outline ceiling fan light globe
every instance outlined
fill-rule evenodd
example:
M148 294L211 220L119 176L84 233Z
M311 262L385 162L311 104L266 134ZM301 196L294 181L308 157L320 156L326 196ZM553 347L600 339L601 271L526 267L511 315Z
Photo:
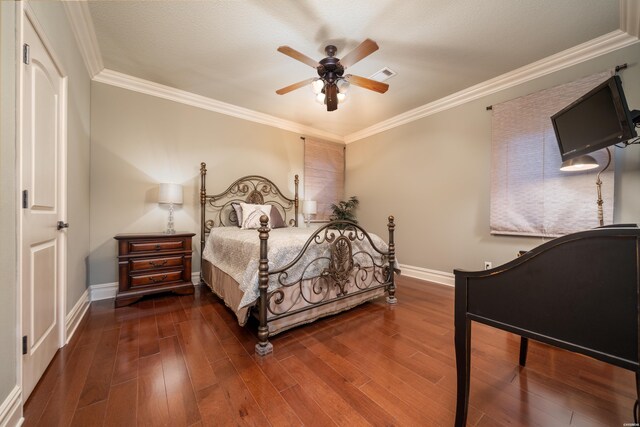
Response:
M325 104L325 98L326 98L324 93L318 93L316 96L316 102L323 105Z
M347 97L346 93L340 93L340 91L337 95L337 99L339 104L346 102Z
M312 89L313 91L316 95L321 93L324 87L324 82L322 79L318 78L311 83Z
M336 84L336 85L340 94L346 94L350 86L350 84L347 80L343 79L339 79Z

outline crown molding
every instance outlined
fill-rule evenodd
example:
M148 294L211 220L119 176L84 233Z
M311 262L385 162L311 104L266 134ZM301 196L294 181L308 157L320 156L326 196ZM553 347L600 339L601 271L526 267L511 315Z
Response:
M622 31L624 31L630 35L636 37L640 37L640 3L636 0L620 0L620 27Z
M275 117L270 115L234 105L196 94L135 77L108 69L104 69L92 79L95 81L158 97L196 107L246 120L309 136L313 136L336 142L344 142L341 136L286 120Z
M70 24L73 33L91 79L104 69L102 58L93 23L89 10L87 1L82 0L74 1L63 1L64 8Z
M346 144L371 136L477 99L521 84L628 46L638 42L638 37L629 34L621 30L617 30L597 38L499 76L401 114L354 133L345 136L344 140ZM635 0L630 1L630 3L639 4Z

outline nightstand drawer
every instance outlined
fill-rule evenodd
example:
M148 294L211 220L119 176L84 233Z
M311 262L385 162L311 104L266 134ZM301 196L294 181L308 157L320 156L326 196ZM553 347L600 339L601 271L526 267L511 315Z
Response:
M170 240L139 242L129 242L129 253L148 253L168 251L183 250L185 249L185 242L184 238L179 240Z
M182 270L173 270L175 271L160 272L143 275L130 275L130 284L132 288L136 287L147 286L154 285L152 286L160 285L173 282L178 282L182 280Z
M130 271L132 272L144 270L161 269L173 267L177 267L182 266L183 262L183 256L169 256L171 257L136 259L132 259L130 262Z

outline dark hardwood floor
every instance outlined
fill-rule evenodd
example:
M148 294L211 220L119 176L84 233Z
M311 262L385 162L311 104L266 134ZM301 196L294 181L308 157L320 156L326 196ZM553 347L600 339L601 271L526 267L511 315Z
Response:
M113 301L95 302L69 345L60 350L25 406L25 426L90 426L293 425L384 425L425 426L453 424L456 392L453 343L453 289L403 277L399 278L397 306L391 307L381 300L273 337L274 354L262 359L254 356L255 326L241 329L233 316L207 288L198 287L195 296L160 296L143 300L131 306L113 310ZM598 425L621 426L632 421L632 408L635 397L634 373L589 358L531 342L526 369L518 368L518 337L474 323L469 424L480 426L521 425Z

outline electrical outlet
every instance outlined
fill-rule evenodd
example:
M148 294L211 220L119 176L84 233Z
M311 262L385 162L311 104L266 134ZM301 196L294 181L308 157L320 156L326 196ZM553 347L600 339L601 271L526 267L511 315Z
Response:
M484 270L488 270L492 268L492 263L489 261L485 261L484 264Z

